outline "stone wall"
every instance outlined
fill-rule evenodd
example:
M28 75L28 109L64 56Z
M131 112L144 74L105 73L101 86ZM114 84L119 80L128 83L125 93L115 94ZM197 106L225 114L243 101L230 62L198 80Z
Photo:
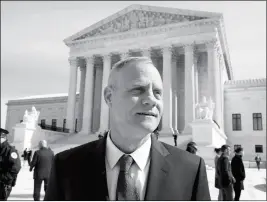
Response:
M254 161L255 155L255 145L263 145L263 153L259 155L261 156L262 160L266 160L266 86L264 87L240 87L229 89L225 89L225 93L224 100L225 104L224 109L225 133L228 138L228 144L230 144L233 151L235 143L243 146L245 154L243 159L246 161ZM262 113L262 122L263 130L259 131L253 131L253 113ZM242 131L233 131L232 126L232 115L237 113L241 113L241 123Z

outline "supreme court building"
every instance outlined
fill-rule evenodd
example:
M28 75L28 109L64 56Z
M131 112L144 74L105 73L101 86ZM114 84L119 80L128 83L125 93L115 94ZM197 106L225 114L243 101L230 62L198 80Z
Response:
M43 120L50 121L69 129L71 133L91 134L101 132L109 128L109 109L103 98L103 91L107 84L109 73L113 65L121 59L130 56L148 56L162 75L164 91L164 113L159 127L161 136L171 136L174 132L184 135L192 133L189 126L196 118L196 106L203 96L212 98L215 105L213 117L221 136L228 136L227 140L230 145L246 145L249 154L248 159L253 159L254 153L254 147L261 145L265 157L266 143L266 79L261 79L241 81L234 81L224 25L223 15L218 13L194 11L181 9L139 5L132 5L92 25L65 39L64 43L69 47L69 69L70 73L68 94L64 96L58 96L43 98L32 98L9 101L8 106L6 128L10 129L23 117L24 111L34 105L40 112L39 122ZM243 118L236 122L235 126L246 120L239 131L234 129L235 114L240 114ZM254 114L261 117L260 121L261 125L259 130L254 131ZM80 77L79 89L76 89L78 73Z
M178 130L180 134L195 117L195 106L202 96L211 97L216 104L214 115L214 120L223 128L223 82L232 79L232 68L229 58L222 14L193 11L139 5L132 5L113 15L63 40L70 49L70 73L67 112L67 127L73 132L75 127L75 111L78 111L79 128L84 133L89 133L97 127L101 132L109 127L109 110L103 98L103 90L107 83L109 73L112 65L121 59L128 56L145 56L150 57L162 76L164 89L164 113L160 127L162 133L167 134ZM76 93L77 71L81 71L80 90L80 97L78 106L76 109Z

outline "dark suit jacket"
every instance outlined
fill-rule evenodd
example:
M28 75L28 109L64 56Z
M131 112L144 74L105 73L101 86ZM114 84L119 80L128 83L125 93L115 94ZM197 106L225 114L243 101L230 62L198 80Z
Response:
M108 192L105 166L106 134L105 137L99 140L85 144L80 146L60 153L55 156L48 187L44 200L92 200L108 200ZM159 142L152 134L151 160L146 191L145 200L210 200L210 196L204 159L164 143Z
M243 181L245 178L245 172L244 165L242 159L242 157L237 155L235 155L232 160L231 163L232 173L235 178L236 182L235 182L234 186L240 189L244 189Z
M34 153L34 154L33 158L30 164L30 170L31 172L34 167L34 179L48 179L51 169L53 160L54 158L54 154L52 150L47 148L43 148L38 150Z
M217 163L219 158L216 154L214 161L215 165L215 187L219 189L220 189L219 178L217 167Z
M217 171L219 178L219 184L220 188L225 188L229 186L229 185L233 183L233 177L231 169L231 166L229 161L229 157L228 157L225 155L223 153L217 161Z

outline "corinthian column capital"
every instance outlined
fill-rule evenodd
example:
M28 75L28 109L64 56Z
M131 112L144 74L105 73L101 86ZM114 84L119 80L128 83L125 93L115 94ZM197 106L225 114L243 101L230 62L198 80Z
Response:
M204 42L205 46L206 46L207 50L216 50L218 48L219 44L217 39L212 39L208 41L206 41Z
M104 61L106 61L111 60L112 54L110 53L106 53L108 54L103 54L102 56Z
M209 41L207 41L205 42L206 48L207 46L207 51L213 51L215 52L218 59L221 64L223 60L223 55L222 50L220 44L220 43L217 39L213 39Z
M70 66L73 66L78 67L78 62L79 64L78 58L74 57L69 57L68 59Z
M172 49L173 50L172 46L164 46L166 47L161 47L160 51L161 50L162 55L170 55L171 57L172 53Z
M85 59L87 65L90 64L94 64L95 56L93 55L89 55L91 56L86 56Z

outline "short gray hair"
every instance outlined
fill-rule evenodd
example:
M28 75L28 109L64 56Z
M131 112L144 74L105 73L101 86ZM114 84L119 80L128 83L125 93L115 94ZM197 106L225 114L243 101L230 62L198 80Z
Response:
M39 147L42 148L47 148L47 141L45 140L41 140L39 143Z
M128 57L124 59L119 61L112 66L111 71L109 75L108 82L108 86L114 90L116 89L116 85L114 81L114 75L120 71L123 68L130 64L135 63L139 63L141 62L149 64L153 64L152 60L150 58L141 56L139 57Z

